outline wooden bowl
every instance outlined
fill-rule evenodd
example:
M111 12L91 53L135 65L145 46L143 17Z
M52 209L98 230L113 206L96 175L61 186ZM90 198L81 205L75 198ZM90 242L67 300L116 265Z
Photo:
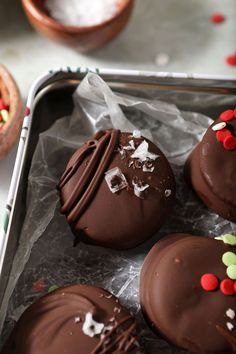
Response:
M3 159L11 149L15 143L19 135L23 119L24 113L23 102L17 85L15 81L9 72L4 66L0 64L0 95L6 105L9 105L9 119L0 130L0 159Z
M109 42L119 34L128 22L134 5L134 0L119 0L117 13L110 19L100 24L87 27L79 27L63 25L51 17L44 5L47 0L21 0L26 14L33 27L40 33L52 40L67 46L72 47L82 52L86 52L100 48Z

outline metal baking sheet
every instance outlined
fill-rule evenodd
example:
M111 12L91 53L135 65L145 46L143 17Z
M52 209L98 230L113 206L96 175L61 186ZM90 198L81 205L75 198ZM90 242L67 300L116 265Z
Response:
M13 258L18 244L26 210L26 197L28 174L32 157L38 141L39 134L47 129L58 119L71 113L73 109L72 95L76 87L89 70L85 68L74 69L68 68L66 70L52 71L41 76L32 87L29 96L27 104L28 108L24 122L10 190L3 229L0 234L0 305L6 288ZM223 110L229 108L236 93L236 78L215 77L194 75L189 76L184 74L156 73L129 71L106 70L90 69L100 74L113 90L138 96L143 95L150 97L160 98L169 102L176 103L180 109L195 111L211 116L216 116ZM213 103L217 96L218 100L217 108Z

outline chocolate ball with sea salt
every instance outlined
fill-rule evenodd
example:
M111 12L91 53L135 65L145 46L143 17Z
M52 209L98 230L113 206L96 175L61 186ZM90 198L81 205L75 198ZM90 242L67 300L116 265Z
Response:
M138 330L136 321L126 308L122 306L117 298L105 290L94 286L82 285L72 285L57 290L41 298L28 308L23 314L17 323L13 331L0 354L96 354L102 353L107 354L117 353L122 354L140 354L141 350L138 340L137 334Z
M157 146L147 139L142 137L140 132L124 133L114 129L100 131L80 148L72 156L58 185L62 205L61 212L65 215L77 240L116 249L128 249L136 246L147 240L160 229L166 219L175 199L175 179L171 168L166 158Z

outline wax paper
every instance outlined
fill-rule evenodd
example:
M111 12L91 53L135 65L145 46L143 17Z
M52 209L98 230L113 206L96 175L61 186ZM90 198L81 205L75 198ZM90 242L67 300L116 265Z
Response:
M128 307L137 319L140 325L141 341L147 354L159 354L182 353L182 351L172 347L150 330L143 318L139 303L139 275L144 258L156 241L166 234L174 232L188 232L196 234L214 236L231 231L234 226L205 207L186 184L183 178L183 163L195 144L199 141L212 120L203 114L180 110L174 103L168 103L168 92L163 96L163 100L146 98L145 92L138 97L134 97L113 92L97 74L89 73L84 79L74 93L74 110L72 116L60 118L48 131L41 134L32 162L28 178L27 211L20 239L20 243L13 264L11 274L2 307L3 316L0 320L1 327L5 318L2 335L2 342L8 336L16 321L27 306L44 294L60 286L73 283L84 283L104 287L120 298L123 304ZM141 130L143 135L153 140L163 151L171 163L177 182L177 203L163 227L151 240L132 250L126 251L117 251L79 243L78 247L73 247L73 236L64 216L60 214L60 203L56 185L70 157L76 149L96 131L107 127L114 127L124 131ZM206 107L209 102L209 97L205 102ZM192 107L197 104L193 100ZM175 101L178 105L178 96ZM215 96L215 101L220 100Z

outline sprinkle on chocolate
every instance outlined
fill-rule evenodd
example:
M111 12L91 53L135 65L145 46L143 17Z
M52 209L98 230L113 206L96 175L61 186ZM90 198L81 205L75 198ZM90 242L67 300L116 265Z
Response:
M96 335L101 334L104 328L104 325L105 324L96 322L93 318L92 313L88 312L85 317L85 321L83 325L82 329L85 335L90 336L88 337L93 337Z
M156 160L159 156L155 154L148 151L149 147L149 145L147 141L145 139L138 147L135 151L131 156L133 158L137 159L142 162L145 162L147 159L152 160Z
M235 311L230 308L226 311L227 318L228 317L233 320L235 317Z

